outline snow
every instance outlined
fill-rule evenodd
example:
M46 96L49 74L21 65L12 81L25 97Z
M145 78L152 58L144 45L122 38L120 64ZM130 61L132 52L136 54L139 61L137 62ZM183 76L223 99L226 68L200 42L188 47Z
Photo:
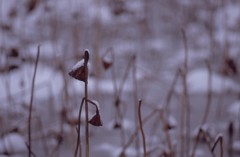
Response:
M102 23L106 24L110 22L112 19L110 12L110 10L105 6L101 4L101 2L98 3L93 0L84 1L82 0L78 1L74 0L67 0L69 1L63 0L52 0L47 2L48 6L52 7L55 11L58 16L64 19L72 19L72 15L76 13L78 13L81 17L82 18L88 18L89 21L94 21L95 19L99 19Z
M236 101L232 104L230 106L228 109L228 112L230 116L234 116L237 120L240 116L240 101L238 101L240 100Z
M134 126L135 126L132 121L131 121L127 119L123 119L122 122L122 128L125 130L134 130L135 129ZM117 121L113 120L107 123L105 124L107 124L106 127L109 131L110 130L114 129L114 126L116 122Z
M0 139L0 152L7 152L11 154L22 153L26 151L27 151L27 146L26 148L25 140L23 136L17 133L11 133L4 136L4 137Z
M111 80L107 79L101 80L96 80L95 78L91 78L91 76L88 81L88 91L91 93L95 93L97 88L99 91L106 94L111 94L115 92L114 89L115 91L113 84ZM74 80L69 83L69 86L71 86L72 91L70 91L70 93L72 92L83 93L84 91L84 83L80 82L76 80ZM127 92L132 91L133 87L132 83L130 81L126 81L123 90L123 92ZM118 87L121 81L117 80Z
M108 156L114 157L118 157L120 154L122 150L122 147L120 146L116 146L112 144L106 143L101 144L99 147L94 148L97 150L99 150L107 152L111 155ZM131 148L127 148L125 152L125 155L128 156L136 156L137 153L135 149L130 147Z
M55 42L47 40L45 41L43 41L36 44L32 44L28 46L26 54L27 55L31 56L35 58L37 53L37 48L40 44L40 59L42 58L46 59L44 58L53 58L59 56L60 56L61 52L63 49L63 43L64 45L63 41L59 40Z
M210 55L210 53L201 51L202 50L196 51L195 49L195 51L188 54L188 65L190 66L194 64L199 61L203 61L208 59ZM169 62L175 66L173 67L179 67L179 65L183 65L184 64L185 56L185 51L183 50L179 52L171 58ZM190 49L189 52L191 51ZM206 40L205 38L204 40Z
M157 39L153 39L146 41L146 46L150 49L157 50L155 51L160 51L160 52L164 50L166 47L165 48L166 42L159 38L155 38Z
M195 156L196 157L205 157L206 155L204 150L200 149L196 149Z
M217 129L215 125L211 123L205 123L205 124L197 126L192 132L191 135L192 138L197 138L198 134L199 134L199 130L200 128L210 136L210 138L215 138L215 137L217 134Z
M117 56L122 56L129 53L130 52L135 52L135 50L139 47L137 47L135 42L126 41L124 40L119 40L121 41L117 41L116 44L115 42L113 46L115 51L114 51Z
M155 99L160 99L156 95L156 89L161 89L157 95L166 96L165 86L171 83L175 72L184 62L184 50L181 37L177 32L180 28L175 24L179 24L178 18L168 18L172 10L181 11L181 6L186 7L186 13L191 10L194 14L191 16L180 13L189 41L189 71L187 79L187 86L190 94L200 95L208 93L208 70L198 66L205 60L211 59L209 31L213 25L212 35L215 41L216 59L217 64L213 63L213 67L216 67L221 59L224 46L229 42L229 57L239 59L239 42L238 27L240 18L239 2L227 2L224 6L219 5L213 13L213 21L210 21L211 7L205 7L204 3L186 0L163 3L164 7L160 12L155 0L149 3L144 1L124 1L127 12L119 16L114 16L108 2L95 0L46 0L40 1L37 7L29 15L26 10L26 0L1 0L0 24L12 25L12 30L0 30L0 47L3 52L0 55L0 64L4 66L9 62L21 66L16 71L0 74L0 109L5 104L2 117L6 119L8 112L13 115L13 119L9 119L10 126L16 122L20 125L26 114L26 107L15 101L19 100L29 102L34 64L26 63L17 59L9 60L4 54L14 47L22 54L35 58L38 44L41 46L40 60L35 85L34 102L43 102L51 108L50 96L54 96L53 104L60 106L66 102L58 102L63 99L64 87L68 88L69 101L65 105L72 105L81 99L84 94L84 83L75 80L55 67L60 64L65 67L75 52L77 57L79 50L85 47L96 50L90 56L108 47L113 47L116 52L116 65L119 59L126 59L119 63L124 67L132 53L142 62L136 66L136 76L139 83L140 95L146 96L146 90ZM114 94L115 89L111 79L103 77L97 79L89 76L88 85L90 96L98 96L95 92L102 93L99 102L103 100L111 101L110 97ZM229 91L240 92L240 84L236 80L213 71L211 89L213 93L224 94ZM24 137L16 133L6 135L0 138L0 152L4 149L10 149L14 151L26 150ZM112 142L112 137L107 134L112 143L102 143L103 138L95 143L92 148L99 146L97 149L107 152L113 156L118 156L123 147ZM135 130L135 125L130 117L133 110L128 110L123 120L123 129L127 132ZM124 85L122 96L130 99L134 86L132 77L129 77ZM44 118L45 110L37 116L44 116L43 127L55 127L48 122L59 118L59 113L54 109L48 112L53 112L53 119ZM228 109L229 115L239 117L240 113L240 104L237 100ZM75 127L64 123L64 131L72 137L75 132ZM68 114L68 118L77 120L79 106ZM109 132L113 129L115 122L107 118L108 123L103 128ZM178 122L170 116L165 120L171 125L175 126ZM9 11L14 8L18 11L16 17L9 18ZM136 152L130 147L125 153L129 156L136 156ZM214 138L216 131L212 127L202 126L204 130L214 133ZM182 93L182 82L179 81L175 91ZM139 33L146 27L151 31L146 33L146 38ZM8 99L14 102L14 112L9 108ZM83 60L73 66L73 70L83 66ZM111 117L107 107L108 111L101 111L105 117ZM55 132L59 132L61 124L56 124ZM174 108L173 112L178 116L178 108ZM95 108L91 108L89 114L94 114ZM106 55L106 61L111 62L111 58ZM200 151L199 156L205 156L204 152ZM116 80L118 88L121 80ZM161 68L148 68L156 65ZM148 82L157 87L148 86ZM100 28L95 30L99 22ZM155 58L149 60L148 55ZM60 152L69 151L64 148ZM194 118L193 126L197 125ZM81 118L85 118L83 111ZM216 122L213 126L220 126ZM239 149L239 142L235 146ZM164 25L171 26L165 29ZM155 146L160 143L156 140ZM62 80L66 78L67 84ZM177 137L174 141L178 144ZM149 128L145 128L148 134ZM159 83L159 88L155 85ZM54 102L57 98L58 103ZM89 65L89 74L91 70ZM215 102L215 96L212 101ZM34 111L42 111L42 109ZM156 138L161 139L161 136Z
M233 144L233 148L232 148L234 152L240 152L240 141L234 141Z
M189 72L187 78L187 86L190 94L203 93L207 93L208 91L208 80L209 74L207 70L208 69L197 69ZM240 91L240 86L238 83L227 77L221 76L222 75L215 73L217 72L212 72L211 81L211 91L214 93L220 94L220 93L229 91L238 92ZM180 93L182 92L182 86L178 86L176 89L177 92Z
M99 102L95 100L91 100L94 104L95 102L95 106L96 105L98 110L100 111L100 106Z
M176 118L172 116L169 116L167 120L168 125L174 128L177 127L178 124Z
M108 63L112 63L113 61L114 54L112 53L114 53L112 48L109 48L105 53L103 56L103 58L102 58L104 62Z
M29 101L34 65L32 64L23 64L19 69L12 73L7 74L0 77L1 80L0 85L1 86L0 91L0 100L7 100L8 94L9 94L16 99L21 99L27 102ZM35 83L35 94L34 98L39 99L45 99L49 97L49 95L55 95L59 94L63 87L63 77L69 77L64 75L59 72L48 66L47 66L40 62L37 71ZM89 92L95 92L98 86L99 91L106 93L114 93L114 88L112 80L107 79L101 80L97 80L94 78L89 77L89 82L88 86L89 88ZM41 57L53 57L55 54L54 49L48 41L45 41L41 47L40 60L41 62ZM84 84L78 81L72 80L69 83L70 89L69 93L83 93ZM28 55L35 57L37 49L35 44L29 47ZM123 91L127 92L132 90L132 83L129 81L127 81L123 89ZM73 66L73 70L78 68L83 65L84 60L82 59ZM144 73L141 68L137 72L137 78L140 79L144 77ZM121 81L117 80L118 87ZM23 98L21 93L25 93ZM9 85L9 87L6 86Z
M24 64L20 69L13 73L10 73L1 77L0 78L1 79L0 86L3 88L0 88L0 93L1 97L0 99L7 99L8 93L16 99L20 99L20 98L28 102L29 100L30 95L33 72L34 67L30 64ZM43 65L39 64L37 71L35 83L35 91L34 98L39 99L41 99L48 98L50 94L54 95L59 93L63 87L63 83L61 74ZM26 92L23 98L23 94L25 90ZM7 87L7 84L9 84L9 87Z
M72 71L74 71L78 69L83 66L84 66L84 59L79 60L72 68Z

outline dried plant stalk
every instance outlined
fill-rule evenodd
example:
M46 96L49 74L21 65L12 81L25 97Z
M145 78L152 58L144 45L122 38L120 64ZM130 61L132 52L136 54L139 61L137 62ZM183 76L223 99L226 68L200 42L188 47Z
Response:
M207 66L208 70L208 88L207 97L207 101L205 110L203 119L202 121L202 125L207 122L207 120L209 113L210 108L211 104L212 94L211 90L212 92L212 73L211 66L209 62L210 61L206 61Z
M89 133L88 118L88 101L85 101L85 145L86 143L85 150L85 156L88 157L89 157ZM84 58L84 63L85 77L86 79L84 83L85 83L84 94L85 92L85 99L88 100L88 66L87 66L89 58L89 54L88 51L85 51Z
M31 135L31 127L32 111L33 104L34 92L35 81L37 69L39 59L40 51L40 45L39 45L37 50L37 54L35 62L34 71L32 80L31 91L30 104L29 109L28 124L28 157L31 157L32 151Z
M139 100L138 111L138 115L139 125L141 132L143 144L144 156L145 157L147 157L146 145L146 141L144 132L142 123L141 110L142 100Z
M82 155L81 139L80 137L81 135L81 115L82 107L84 102L84 98L83 98L80 105L78 119L77 135L77 142L75 150L74 157L77 157L78 149L79 147L79 153L80 151L79 157L83 156Z
M222 135L218 135L212 147L211 151L214 155L214 151L218 143L220 143L220 157L223 157L223 139Z
M183 84L182 104L181 113L181 149L180 156L183 157L185 152L184 153L185 148L188 154L189 153L189 149L190 143L189 139L190 137L190 107L188 95L187 81L188 67L188 49L186 33L184 29L181 30L181 31L183 38L185 52L184 65L184 69L181 71ZM185 123L186 125L186 136L184 135L184 131ZM185 147L186 145L186 149ZM186 123L185 122L186 120Z
M121 157L122 153L123 155L126 150L131 144L137 135L138 132L140 128L141 127L137 126L134 132L129 138L128 142L124 145L121 152L120 153L119 157ZM145 123L157 113L158 113L158 110L156 109L154 110L150 113L142 120L142 124L144 124Z

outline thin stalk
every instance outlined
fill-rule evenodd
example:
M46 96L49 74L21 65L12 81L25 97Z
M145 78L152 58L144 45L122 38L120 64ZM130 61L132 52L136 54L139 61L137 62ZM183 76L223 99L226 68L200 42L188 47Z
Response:
M134 55L133 58L132 72L133 76L134 94L133 92L134 98L134 116L135 123L137 126L138 116L136 111L135 113L136 110L137 112L138 107L138 88L137 77L137 73L136 68L137 64L136 55ZM140 156L139 147L139 135L136 136L136 140L135 142L136 146L137 156Z
M85 101L85 145L86 143L85 150L85 156L88 157L89 157L89 132L88 117L88 101ZM87 62L88 64L89 55L88 51L85 51L84 60L85 76L85 86L84 90L85 94L85 99L88 100L88 69Z
M163 130L165 134L168 146L169 151L171 156L172 157L174 156L174 150L173 152L171 137L168 129L163 129ZM159 117L164 127L165 126L167 125L167 122L164 116L164 114L163 110L160 110L159 113Z
M193 148L192 152L191 157L195 157L195 153L197 148L200 141L200 136L203 136L204 139L207 145L207 146L211 153L212 157L216 157L215 156L212 150L211 145L208 139L209 139L209 136L201 127L198 132L198 134L194 145Z
M145 157L147 157L146 145L146 141L144 132L142 123L141 110L142 100L139 100L138 109L138 115L139 125L141 132L143 144L144 156Z
M113 67L111 68L112 80L114 89L114 93L115 107L116 111L115 118L116 122L118 121L118 117L119 119L120 124L122 124L123 120L121 111L120 106L121 97L120 99L121 92L120 94L120 89L118 89L116 76L115 72L115 68ZM124 145L125 141L125 135L123 127L120 127L120 131L121 141L122 146ZM114 65L115 59L115 55L112 53L111 52L112 58L112 62Z
M118 97L120 100L125 83L129 74L133 61L133 60L135 57L136 56L132 57L131 57L128 63L127 68L119 85L118 92ZM122 126L121 128L121 134L122 142L123 146L125 142L125 132ZM122 125L123 119L123 114L121 114L120 105L121 104L119 104L117 109L119 114L119 117Z
M131 57L128 63L127 68L124 73L123 78L122 77L120 84L119 82L119 86L117 86L117 82L115 81L117 81L114 68L113 66L112 70L112 77L115 93L114 91L115 95L115 101L121 101L121 97L122 91L124 87L126 81L130 71L130 69L132 65L133 61L135 58L135 56L134 56L132 57ZM120 103L122 102L117 102L119 103L116 107L116 120L118 115L119 118L121 123L122 125L123 117L123 116L120 109ZM121 142L124 147L125 139L125 134L123 129L121 126L120 130L121 128L120 132L121 136ZM114 63L115 56L113 55L115 54L112 54L113 62Z
M171 84L170 90L168 92L166 99L166 104L165 105L167 116L169 116L170 112L170 108L169 107L172 96L174 92L174 89L178 80L180 74L180 70L178 69L175 74L174 77L173 82Z
M43 148L45 155L45 156L49 156L49 151L47 143L46 138L44 135L43 126L43 124L40 116L37 116L36 118L38 122L39 129L42 135L42 139L40 140L42 140Z
M219 135L216 140L214 144L215 145L213 145L211 150L214 155L214 151L218 143L220 143L220 157L223 157L223 139L222 135Z
M188 65L188 51L187 38L186 33L184 29L181 30L182 33L184 45L185 52L184 65L184 70L182 71L183 83L183 90L182 101L181 124L182 124L181 135L182 139L181 137L182 145L184 141L184 128L183 128L185 123L183 121L187 120L186 121L186 140L185 138L186 144L186 148L187 154L189 154L190 140L189 142L190 136L190 107L188 95L187 83ZM184 156L184 145L181 147L183 147L181 151L181 155Z
M114 89L114 93L115 99L116 100L118 96L118 89L116 80L116 76L114 67L112 67L111 70L112 77L112 81ZM112 63L114 66L115 59L115 55L112 53L111 52L112 58Z
M211 104L212 94L211 90L213 89L211 89L212 83L212 73L211 66L209 62L210 61L206 61L207 66L208 70L208 86L207 101L206 106L203 119L202 121L202 125L206 123L207 121L207 120L209 113Z
M170 90L169 90L167 95L166 98L165 108L165 112L166 114L164 115L169 116L170 114L170 110L169 106L172 96L174 93L174 87L175 87L178 80L179 76L181 73L180 74L180 69L178 69L175 74L173 81L171 84ZM165 122L164 117L160 115L162 114L160 112L159 114L155 120L153 124L153 128L152 126L150 133L152 135L154 135L159 125L159 119L161 118L163 122ZM172 150L170 146L172 145L171 142L172 141L168 139L170 139L170 135L167 130L166 135L168 140L167 140L168 142L169 150ZM167 135L168 133L169 135L169 136Z
M77 143L75 149L74 157L77 157L78 149L79 147L79 153L80 151L79 157L83 156L82 155L81 139L81 131L80 133L81 129L80 126L81 128L81 114L83 103L85 98L83 98L80 105L78 118L78 122L77 135Z
M196 150L200 139L200 134L201 136L202 129L200 128L198 132L198 134L194 145L193 148L191 156L192 157L196 156L195 155Z
M86 98L83 98L80 105L78 117L78 121L77 134L78 135L77 138L77 143L75 149L74 157L77 157L78 149L78 147L80 152L79 157L83 156L82 155L82 151L81 142L81 136L80 138L81 134L81 114L84 101L87 101L96 107L97 112L98 110L98 106L93 101L85 99Z
M39 59L40 50L40 46L38 46L37 52L37 56L35 62L34 71L32 80L31 91L30 104L29 109L28 124L28 157L31 157L32 151L31 134L31 126L32 110L33 104L34 90L35 80L37 69L37 67Z
M134 59L135 59L135 56L132 56L129 61L127 67L126 71L125 72L121 82L120 81L119 90L119 94L118 92L119 96L120 96L122 92L124 86L127 79L127 77L129 73L131 67Z
M137 135L138 132L140 128L141 127L137 126L134 132L129 138L128 142L124 145L121 152L119 156L121 156L121 154L123 154L129 146L130 146L134 139ZM156 109L154 110L150 113L142 120L142 124L145 124L149 119L155 115L156 112L157 114L158 110Z

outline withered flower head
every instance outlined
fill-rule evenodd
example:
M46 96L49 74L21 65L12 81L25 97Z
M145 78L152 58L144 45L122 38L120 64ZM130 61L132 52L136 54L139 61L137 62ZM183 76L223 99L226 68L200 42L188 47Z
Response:
M101 119L98 108L96 112L96 113L89 121L89 123L93 125L94 126L102 126L103 125Z
M84 58L82 59L74 65L72 69L68 74L72 77L78 80L85 82L87 81L88 73L88 69L87 64L89 59L89 55L88 50L85 50Z
M113 53L111 47L110 50L109 48L103 56L102 59L102 64L104 69L107 70L112 66L113 62Z
M84 66L83 65L79 67L78 66L75 70L74 67L68 74L72 77L78 80L85 82L87 78L87 73Z

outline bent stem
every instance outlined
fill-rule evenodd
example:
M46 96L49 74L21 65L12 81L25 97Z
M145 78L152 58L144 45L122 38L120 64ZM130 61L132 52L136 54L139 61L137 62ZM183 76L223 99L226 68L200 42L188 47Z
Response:
M211 154L212 157L216 157L213 152L211 146L209 139L210 138L208 134L209 133L206 133L201 127L198 132L198 133L195 144L194 144L192 152L191 157L195 157L195 153L197 148L200 141L200 137L203 136L204 139L209 150L210 150Z
M143 143L144 157L147 157L146 144L145 136L142 123L141 112L141 108L142 100L139 100L138 110L138 114L139 126L141 131Z
M31 157L32 152L31 147L32 147L31 142L31 127L32 111L33 102L34 92L34 88L36 75L37 67L39 59L40 50L40 46L38 46L37 52L37 56L35 62L34 71L32 80L31 91L30 104L29 109L28 124L28 157Z
M140 128L140 126L137 126L135 129L134 133L130 136L128 141L127 142L123 147L119 155L119 157L123 157L122 156L126 150L131 144L138 134L138 132ZM156 109L154 110L147 115L142 121L142 125L144 124L157 113L158 113L158 110Z
M218 135L214 144L215 145L213 145L211 150L214 155L214 151L218 143L220 143L220 157L223 157L223 139L222 135Z
M81 117L82 109L84 101L88 101L89 102L95 106L97 111L99 110L96 104L96 103L93 102L93 101L85 99L86 98L83 98L80 105L78 117L78 122L77 133L78 137L77 135L77 141L75 149L74 157L77 157L78 151L78 147L79 149L79 153L80 151L79 157L83 156L82 155L81 139Z

